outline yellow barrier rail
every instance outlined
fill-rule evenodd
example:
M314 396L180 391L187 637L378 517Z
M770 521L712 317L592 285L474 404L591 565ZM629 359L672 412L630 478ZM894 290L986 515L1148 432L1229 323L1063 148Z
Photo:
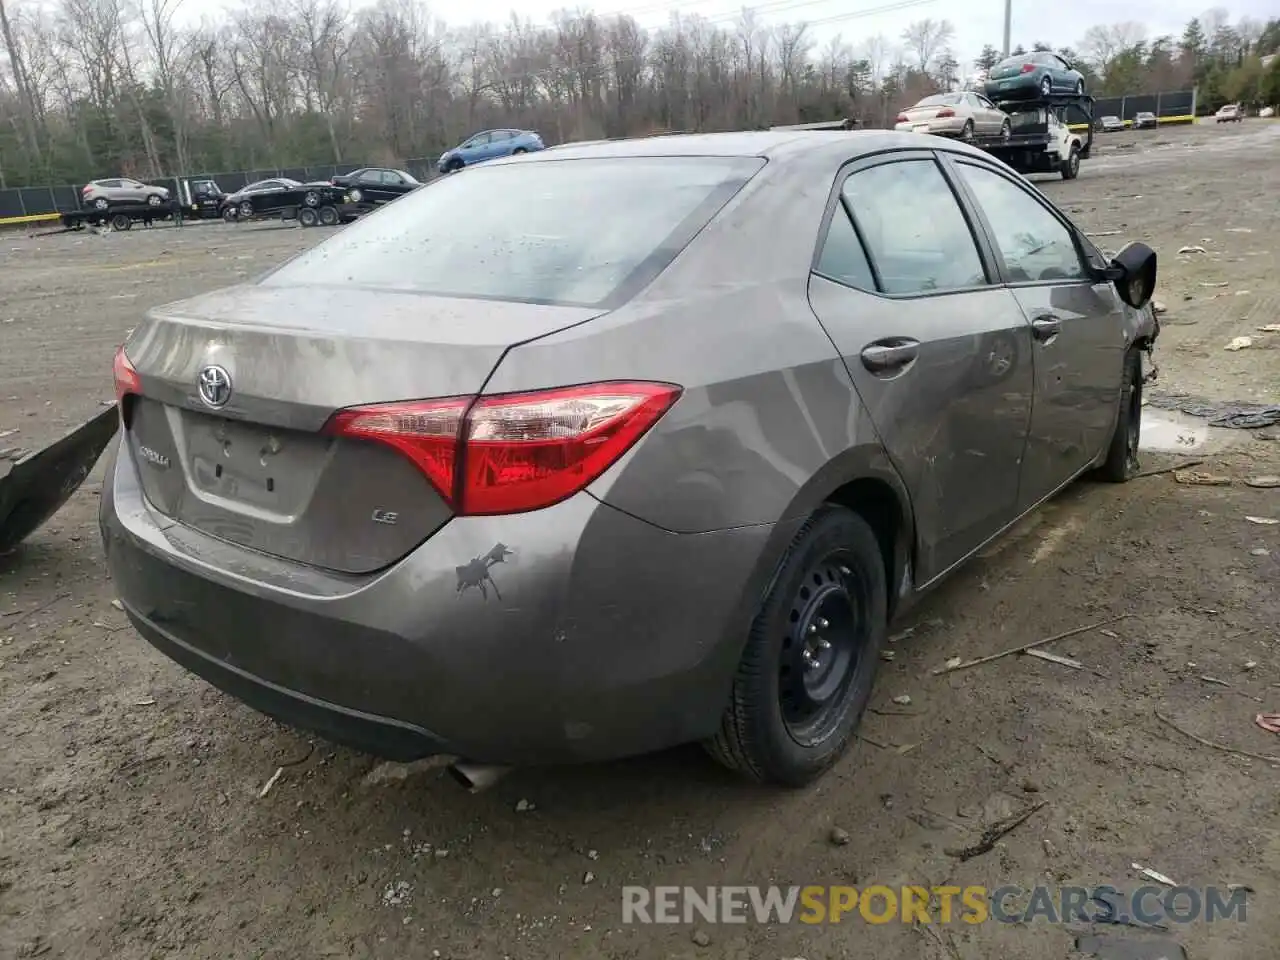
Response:
M1196 118L1192 115L1178 115L1180 116L1163 117L1157 118L1157 126L1188 124L1194 123ZM1088 130L1088 124L1069 124L1068 129L1075 131ZM1132 126L1132 121L1126 120L1123 123L1124 127L1129 128Z
M16 217L0 218L0 226L50 221L60 219L61 214L55 213L49 214L39 214Z

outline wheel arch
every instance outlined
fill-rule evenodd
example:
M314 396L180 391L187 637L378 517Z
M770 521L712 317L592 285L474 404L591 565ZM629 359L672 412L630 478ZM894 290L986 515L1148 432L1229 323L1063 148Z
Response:
M796 531L808 518L825 504L835 504L858 512L869 523L876 535L885 565L891 619L899 610L913 583L916 552L915 518L908 490L880 443L869 443L850 448L831 459L798 490L767 542L748 582L744 600L748 627L762 598L777 578Z

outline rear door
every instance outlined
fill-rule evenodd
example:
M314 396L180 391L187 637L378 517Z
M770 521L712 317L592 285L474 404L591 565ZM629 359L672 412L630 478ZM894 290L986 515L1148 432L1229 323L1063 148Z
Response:
M997 282L989 252L962 210L946 172L930 151L898 152L857 162L843 170L831 203L810 286L810 303L839 351L888 454L909 489L917 519L920 583L928 582L965 557L1014 518L1018 497L1018 478L1031 408L1030 332L1014 296Z
M999 134L1006 119L1006 115L1001 111L989 100L980 94L971 93L966 95L971 99L982 118L985 132L991 134Z
M1093 281L1074 228L1017 175L982 161L952 155L949 161L975 206L996 254L1001 275L1031 326L1036 390L1019 507L1025 509L1054 492L1084 469L1109 442L1119 401L1126 344L1123 307L1111 283Z

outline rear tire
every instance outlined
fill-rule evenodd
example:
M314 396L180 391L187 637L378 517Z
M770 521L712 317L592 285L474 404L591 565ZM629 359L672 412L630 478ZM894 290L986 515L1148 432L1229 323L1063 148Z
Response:
M519 155L524 154L528 152L526 148L522 147L517 147L512 151L512 155Z
M1063 180L1073 180L1078 176L1080 163L1080 150L1078 146L1073 145L1070 149L1068 157L1061 167L1061 175Z
M794 787L807 786L841 758L868 704L887 627L888 587L884 561L874 531L860 515L842 506L825 505L806 521L793 539L777 575L761 603L746 644L719 732L703 745L719 763L757 782Z
M318 212L320 223L325 226L337 226L340 222L340 217L336 208L331 205L325 205L320 208Z
M1140 442L1142 393L1143 389L1141 352L1133 347L1126 356L1124 379L1121 393L1117 423L1108 450L1107 458L1097 472L1099 478L1105 482L1122 483L1134 478L1140 470L1139 450Z
M972 121L966 121L960 134L960 138L963 142L970 143L974 140L974 125Z
M1053 88L1051 76L1045 75L1040 82L1040 92L1041 96L1046 97L1052 96Z
M319 221L319 217L317 211L313 208L309 206L304 206L298 210L297 219L300 225L305 228L314 227Z
M117 213L110 219L110 224L113 231L122 232L131 230L133 221L128 215L121 213Z
M159 194L151 194L147 196L146 201L149 206L156 207L160 206L164 200Z
M237 214L237 207L229 205L224 207L221 213L221 216L224 221L228 223L234 223L238 219Z
M1012 136L1011 123L1007 118L1002 124L1000 135L1001 140L1006 143L1010 141Z

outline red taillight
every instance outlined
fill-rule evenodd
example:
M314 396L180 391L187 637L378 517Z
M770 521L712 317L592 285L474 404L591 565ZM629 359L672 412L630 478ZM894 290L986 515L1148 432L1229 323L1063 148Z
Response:
M1032 72L1036 69L1036 65L1029 63L1024 63L1021 67L1020 72L1024 74Z
M937 118L951 118L956 115L954 110L950 108L944 108L939 110L937 114L936 113Z
M141 383L139 375L126 354L122 345L115 354L113 365L113 375L117 405L121 402L127 394L141 394Z
M909 122L908 116L904 113L899 113L895 120L895 123L900 123Z
M614 382L477 398L459 397L352 408L335 413L325 430L330 434L379 442L395 448L414 462L457 513L471 515L511 514L539 509L566 499L595 480L639 439L678 399L682 388L662 383Z

